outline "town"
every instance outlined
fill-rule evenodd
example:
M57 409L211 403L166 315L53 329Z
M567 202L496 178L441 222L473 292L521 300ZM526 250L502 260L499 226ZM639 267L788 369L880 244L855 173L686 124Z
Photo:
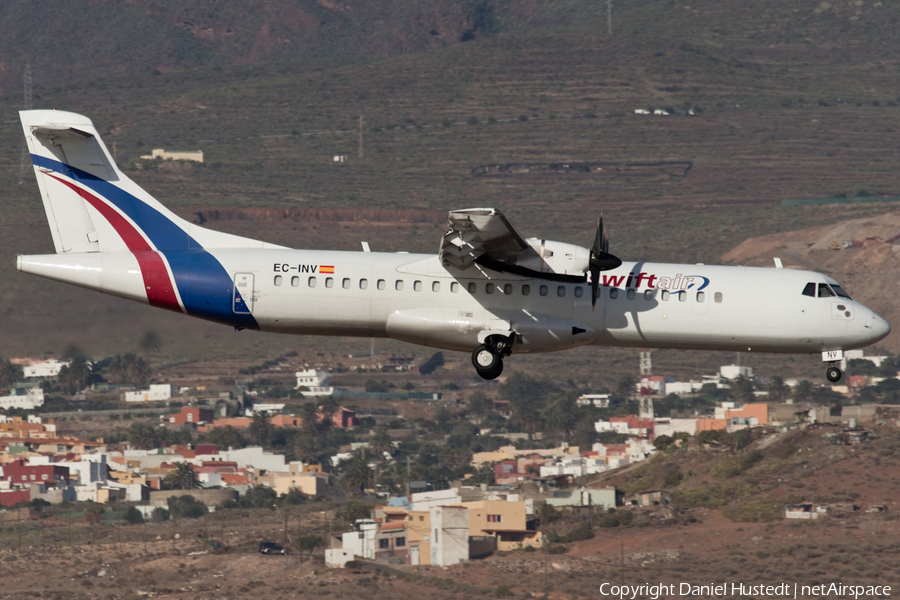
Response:
M173 370L170 377L154 377L146 360L133 354L92 362L75 349L65 358L3 360L0 412L0 521L10 526L0 544L22 544L21 532L58 514L100 515L120 523L157 523L245 509L307 506L316 517L302 536L274 530L264 539L237 538L229 542L313 554L335 569L364 561L392 565L451 566L506 552L553 552L590 531L592 522L628 526L636 517L672 519L673 511L692 506L679 469L669 469L662 481L627 474L681 453L733 453L755 442L793 431L822 429L830 442L856 446L876 437L876 426L898 420L898 358L848 352L843 366L849 373L846 385L818 386L806 381L757 376L748 366L728 365L693 382L653 374L650 351L640 352L639 377L619 379L614 390L563 389L556 383L516 373L495 383L464 387L429 377L448 369L441 352L418 364L412 357L374 356L311 364L295 352L243 369L230 379L184 365ZM888 511L887 503L856 507L852 502L818 502L791 497L780 504L776 518L809 520L839 514ZM567 517L576 519L573 530L561 537L551 523ZM53 527L85 527L84 523L53 518Z

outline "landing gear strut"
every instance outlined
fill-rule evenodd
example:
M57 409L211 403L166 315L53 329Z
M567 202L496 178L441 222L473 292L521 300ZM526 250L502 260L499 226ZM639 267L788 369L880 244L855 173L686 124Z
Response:
M842 376L842 372L840 368L836 367L833 362L829 367L826 372L826 377L829 382L835 383L839 381Z
M484 344L475 349L472 355L472 362L479 376L487 380L492 380L498 377L503 371L503 358L510 355L515 333L513 332L507 337L500 335L494 335L490 336L486 339Z

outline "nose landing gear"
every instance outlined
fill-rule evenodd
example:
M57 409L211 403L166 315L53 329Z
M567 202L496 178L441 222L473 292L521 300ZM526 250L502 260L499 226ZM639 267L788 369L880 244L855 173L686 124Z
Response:
M512 345L515 338L515 332L511 332L509 336L495 335L490 336L486 339L484 344L475 349L472 355L472 362L479 376L487 380L492 380L498 377L503 371L503 358L512 354Z
M833 362L829 367L826 372L826 377L829 382L835 383L839 381L842 376L842 372L840 368L836 367Z

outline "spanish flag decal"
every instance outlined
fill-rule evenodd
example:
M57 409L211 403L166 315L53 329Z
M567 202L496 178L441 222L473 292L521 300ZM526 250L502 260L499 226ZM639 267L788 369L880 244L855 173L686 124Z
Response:
M333 274L334 272L334 266L332 265L321 265L319 269L320 274Z

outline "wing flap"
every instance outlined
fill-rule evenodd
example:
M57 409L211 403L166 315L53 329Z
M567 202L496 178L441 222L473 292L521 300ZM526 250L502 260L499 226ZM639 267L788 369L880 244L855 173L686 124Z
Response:
M442 264L462 269L468 268L480 257L486 254L495 259L506 262L514 262L524 252L535 252L525 239L509 222L500 210L490 208L475 208L449 212L448 229L442 236L439 256Z

